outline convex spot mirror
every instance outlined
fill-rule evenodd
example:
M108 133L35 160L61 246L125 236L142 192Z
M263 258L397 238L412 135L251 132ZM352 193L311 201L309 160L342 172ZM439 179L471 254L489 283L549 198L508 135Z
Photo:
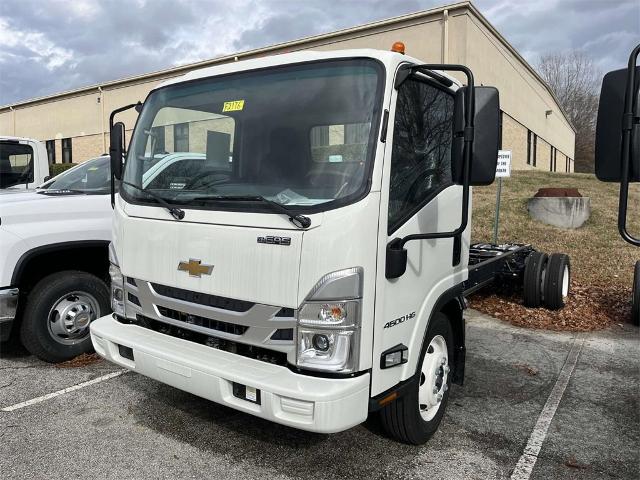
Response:
M122 176L122 171L125 148L125 126L123 122L116 122L113 126L110 132L110 146L109 151L110 155L111 171L113 175L116 179L120 180Z
M495 87L480 86L474 88L475 100L473 150L470 167L470 186L477 186L488 185L494 182L496 170L500 136L500 116L499 93ZM462 87L456 91L453 123L454 133L452 159L452 175L454 183L460 185L464 183L463 175L465 112L465 99L469 87Z
M622 135L625 94L629 69L622 69L608 73L604 76L601 89L598 112L596 131L595 160L595 170L597 178L602 181L613 182L621 182L622 144ZM640 182L640 125L637 120L640 110L639 86L640 78L640 67L636 67L635 84L633 90L633 121L631 135L631 142L629 168L629 182Z

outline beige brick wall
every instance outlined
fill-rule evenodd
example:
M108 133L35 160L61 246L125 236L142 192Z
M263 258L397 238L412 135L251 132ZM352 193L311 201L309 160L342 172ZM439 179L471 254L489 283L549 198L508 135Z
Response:
M536 169L543 171L550 171L550 144L542 138L537 137L536 162Z
M56 139L55 142L55 163L62 163L62 143L61 139Z
M527 128L520 124L507 114L503 112L502 125L502 150L511 150L512 154L512 169L517 170L525 170L533 168L527 165Z
M81 163L85 161L99 156L103 153L105 153L101 134L89 135L78 137L74 137L72 140L72 159L73 163Z

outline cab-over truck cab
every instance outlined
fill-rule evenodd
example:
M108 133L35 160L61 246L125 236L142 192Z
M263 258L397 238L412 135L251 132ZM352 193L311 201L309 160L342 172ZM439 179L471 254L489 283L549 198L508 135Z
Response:
M123 125L112 121L111 148L113 174L123 180L115 197L111 264L113 314L97 320L90 326L95 351L115 363L181 389L250 414L312 432L338 432L363 422L372 411L380 411L385 430L402 441L421 444L435 431L443 415L452 381L462 382L464 363L463 285L468 273L470 185L491 183L497 158L499 109L496 89L473 86L473 74L463 66L440 66L456 72L469 86L462 88L455 78L400 53L365 50L303 52L233 63L190 73L157 87L144 101L122 171ZM145 173L158 164L157 156L174 151L190 152L194 159L171 163L150 182L144 182Z

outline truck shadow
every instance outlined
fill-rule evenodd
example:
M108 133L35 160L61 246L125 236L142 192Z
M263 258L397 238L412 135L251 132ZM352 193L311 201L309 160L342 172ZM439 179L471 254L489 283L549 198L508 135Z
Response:
M6 359L8 360L25 358L31 355L21 344L17 339L10 339L9 341L0 343L0 359Z
M321 471L323 477L370 478L391 475L400 467L407 468L417 453L427 448L404 445L384 437L375 421L369 420L364 424L337 434L318 434L299 430L276 424L229 408L155 382L137 382L136 388L144 387L146 400L132 405L129 412L138 425L150 428L160 434L229 460L233 464L244 464L248 469L256 465L289 477L307 476L314 471Z

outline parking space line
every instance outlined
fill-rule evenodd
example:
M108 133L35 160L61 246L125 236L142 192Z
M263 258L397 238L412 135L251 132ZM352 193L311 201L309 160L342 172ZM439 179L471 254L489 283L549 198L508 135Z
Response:
M10 412L29 406L48 400L52 398L78 390L88 386L96 384L119 376L127 372L129 370L123 369L98 377L94 379L77 384L58 391L54 392L38 397L13 405L5 407L0 410L6 412Z
M578 359L586 338L586 334L579 334L574 338L571 348L554 386L539 416L535 426L529 438L525 448L512 473L511 480L528 480L530 477L536 462L543 443L547 435L549 427L565 391Z

